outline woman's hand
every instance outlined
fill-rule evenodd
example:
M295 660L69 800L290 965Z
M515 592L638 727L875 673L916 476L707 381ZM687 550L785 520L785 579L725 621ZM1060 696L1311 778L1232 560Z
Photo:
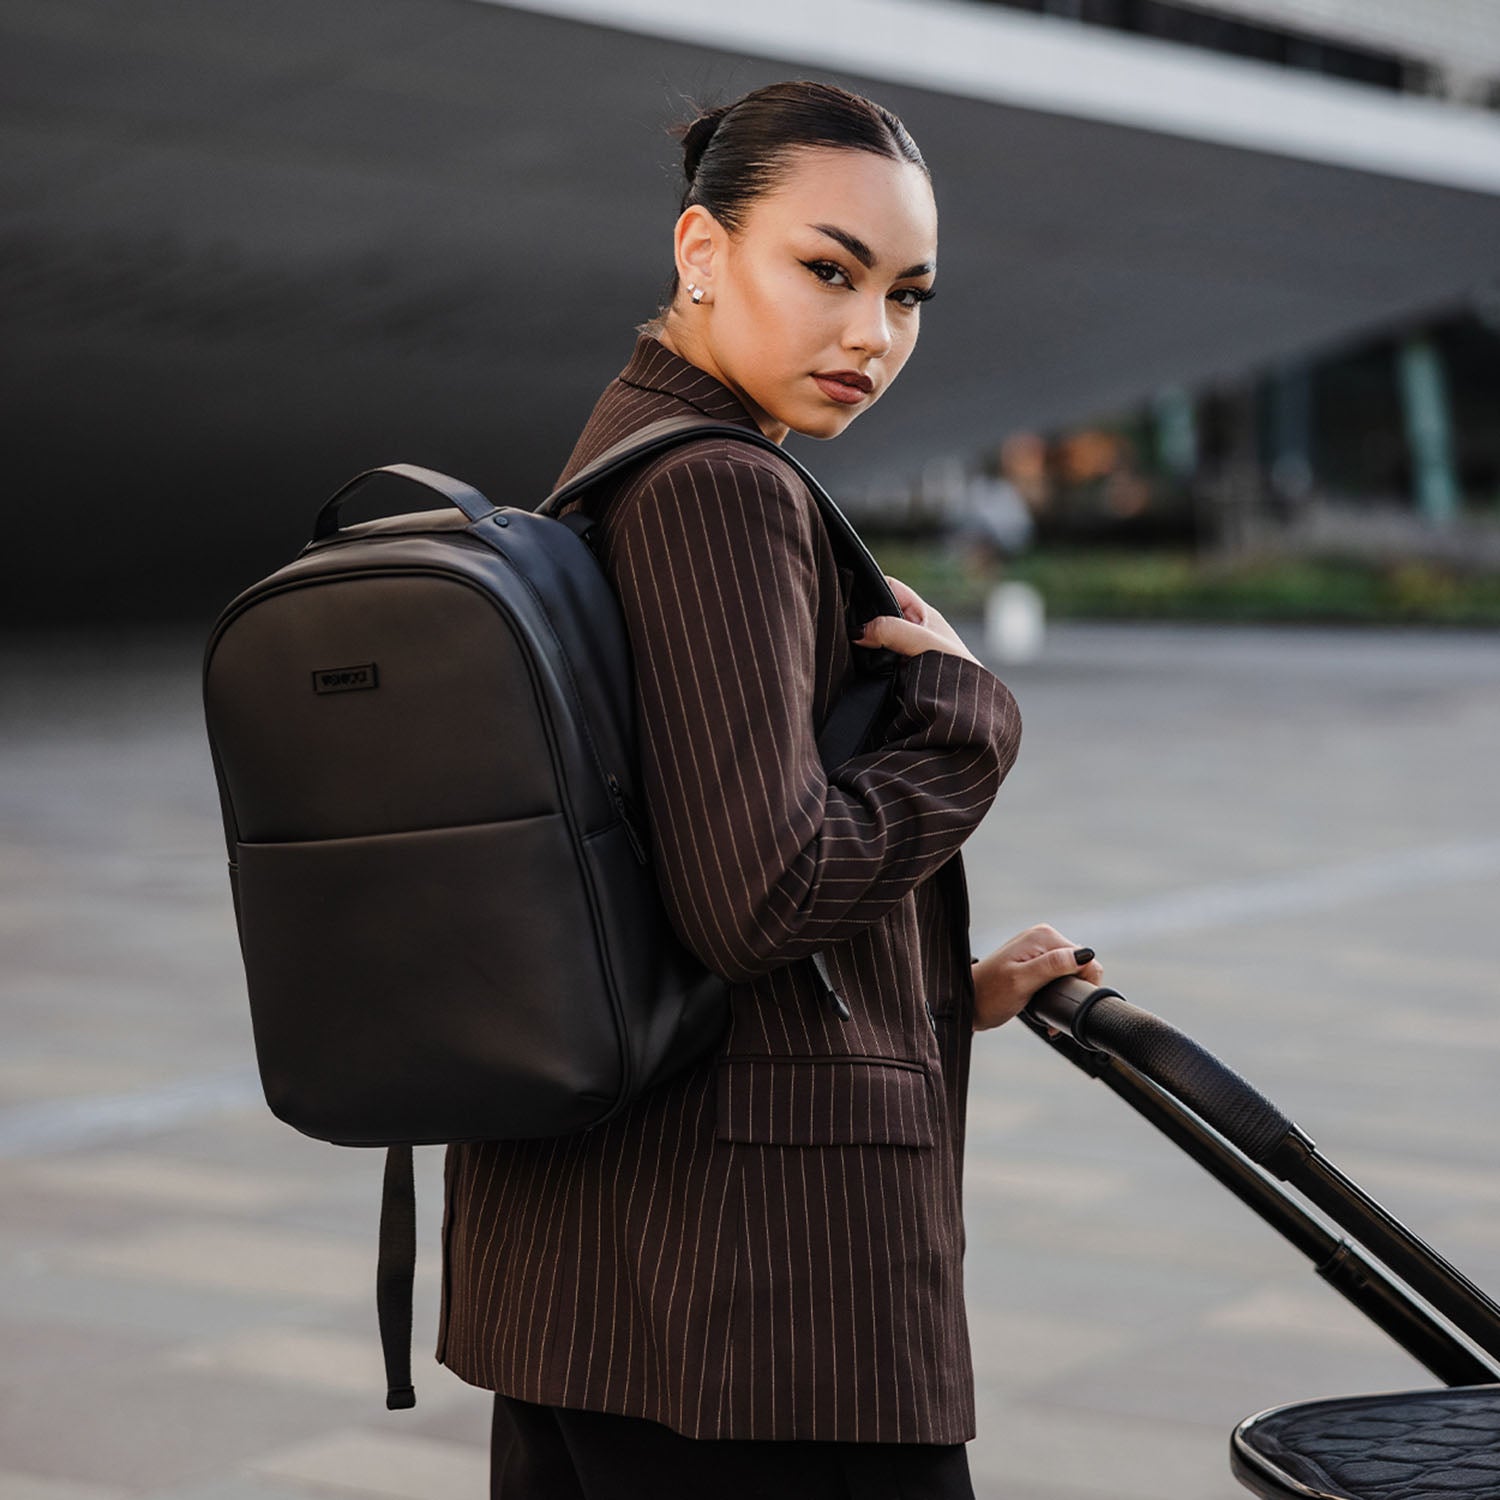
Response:
M903 613L901 618L891 615L877 615L865 623L861 634L852 638L855 644L870 647L885 647L901 655L910 656L929 649L935 649L966 657L978 662L943 616L904 583L889 575L884 575Z
M1046 983L1063 975L1076 974L1093 985L1101 985L1103 972L1091 949L1079 948L1048 924L1036 924L1017 935L972 966L976 994L973 1030L991 1029L1014 1017ZM1049 1035L1056 1036L1059 1029L1048 1026Z

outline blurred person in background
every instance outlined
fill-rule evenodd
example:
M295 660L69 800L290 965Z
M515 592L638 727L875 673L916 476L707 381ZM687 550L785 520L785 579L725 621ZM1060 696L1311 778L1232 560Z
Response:
M1036 531L1031 511L1017 485L1008 476L981 471L968 477L954 505L947 539L958 555L965 578L970 584L987 585L1002 577L1005 563L1028 549Z

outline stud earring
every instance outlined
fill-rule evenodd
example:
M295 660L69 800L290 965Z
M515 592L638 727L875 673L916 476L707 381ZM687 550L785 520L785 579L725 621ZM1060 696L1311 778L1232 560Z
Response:
M691 295L691 299L694 304L700 303L704 294L703 289L692 283L687 283L687 289Z

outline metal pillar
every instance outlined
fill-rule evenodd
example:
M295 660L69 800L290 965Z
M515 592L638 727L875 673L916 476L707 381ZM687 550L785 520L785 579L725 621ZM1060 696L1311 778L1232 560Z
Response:
M1418 511L1429 523L1441 527L1450 524L1458 515L1462 499L1453 454L1451 410L1441 360L1435 347L1427 335L1406 337L1398 347L1398 375L1412 474L1413 496Z

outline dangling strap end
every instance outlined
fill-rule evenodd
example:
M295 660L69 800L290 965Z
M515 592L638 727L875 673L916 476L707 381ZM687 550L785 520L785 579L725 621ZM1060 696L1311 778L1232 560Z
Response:
M380 1218L377 1275L378 1318L388 1389L386 1404L389 1410L414 1408L415 1398L411 1374L412 1303L415 1266L415 1195L413 1149L410 1144L387 1147Z

